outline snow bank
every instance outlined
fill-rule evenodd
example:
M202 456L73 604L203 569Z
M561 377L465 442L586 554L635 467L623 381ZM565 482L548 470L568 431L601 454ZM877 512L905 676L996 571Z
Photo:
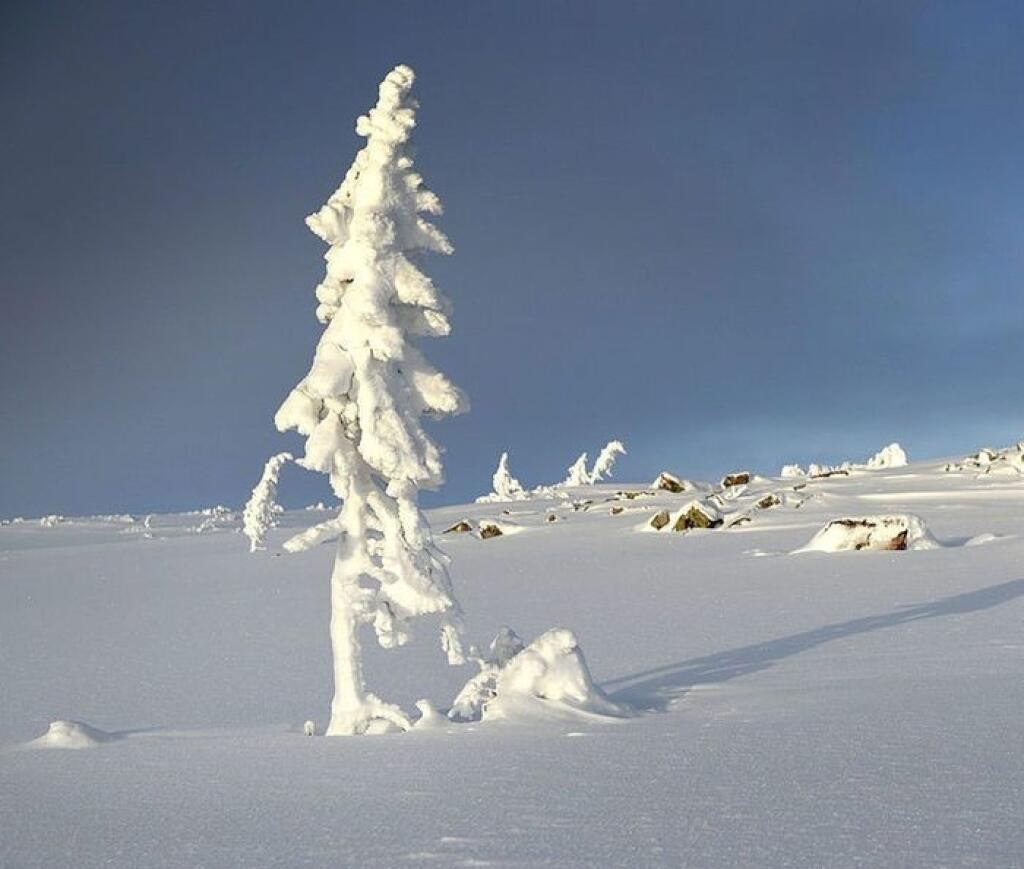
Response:
M896 514L835 519L830 522L814 536L808 544L795 552L799 553L812 551L827 552L874 550L898 551L936 549L939 545L919 517L909 514Z
M78 749L89 748L112 740L114 736L84 723L71 720L59 720L51 722L47 733L28 743L28 747L42 749Z

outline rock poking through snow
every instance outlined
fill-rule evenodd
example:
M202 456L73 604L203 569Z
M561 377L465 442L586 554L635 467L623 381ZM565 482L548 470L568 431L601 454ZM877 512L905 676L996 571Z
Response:
M751 480L751 473L747 471L728 473L721 481L721 487L728 488L736 486L749 484Z
M896 551L936 549L939 545L920 518L910 514L886 515L843 518L831 521L815 535L809 543L795 552L834 552L871 550L878 551Z
M667 472L662 472L652 484L652 488L678 494L687 490L686 482L672 474Z
M712 505L703 501L691 501L678 512L672 525L672 530L678 532L694 529L710 529L720 527L723 523L722 514Z

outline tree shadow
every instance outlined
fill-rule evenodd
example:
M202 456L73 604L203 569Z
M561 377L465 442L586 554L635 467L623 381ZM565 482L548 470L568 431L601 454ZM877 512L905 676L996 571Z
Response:
M998 606L1024 594L1024 579L1018 579L922 604L903 606L890 613L868 616L828 625L789 636L654 668L607 681L601 686L613 700L642 709L661 711L696 685L722 682L772 667L778 661L830 642L854 635L897 626L920 620L974 612Z

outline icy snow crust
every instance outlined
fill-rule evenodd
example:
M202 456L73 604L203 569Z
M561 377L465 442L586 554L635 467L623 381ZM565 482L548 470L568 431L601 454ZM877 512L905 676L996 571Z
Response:
M323 615L332 545L274 558L284 540L335 515L335 511L287 511L267 534L268 553L249 554L240 513L223 508L154 517L68 517L48 528L33 520L0 526L0 866L367 866L495 864L521 866L1017 866L1024 851L1020 796L1024 785L1024 482L1017 476L945 470L943 462L820 478L758 478L728 496L700 483L679 494L629 482L583 487L547 499L452 506L426 514L452 560L471 639L483 648L504 624L529 642L564 624L582 647L592 683L632 717L514 714L457 722L444 716L477 666L446 668L427 629L402 650L365 649L367 677L416 720L413 731L357 740L304 736L307 718L322 735L331 656ZM792 556L837 517L918 516L941 546L932 550ZM543 658L543 673L555 662L560 699L534 668L513 705L571 709L572 653ZM673 515L695 498L720 500L721 528L642 534L637 528L661 509ZM86 722L96 736L80 751L22 750L57 718ZM491 539L442 531L461 520L512 523L521 532Z

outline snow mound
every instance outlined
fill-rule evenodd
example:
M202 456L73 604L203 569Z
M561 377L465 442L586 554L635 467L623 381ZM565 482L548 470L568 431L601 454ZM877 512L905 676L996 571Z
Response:
M27 744L30 748L51 749L80 749L89 748L114 739L113 735L81 722L70 720L59 720L51 722L47 733Z
M877 551L896 551L937 549L939 545L920 518L910 514L886 515L843 518L831 521L815 535L809 543L795 552L834 552L872 550Z
M540 717L561 717L565 714L606 717L624 717L630 713L626 708L611 701L594 682L576 637L569 629L557 628L546 632L512 657L496 674L495 696L483 705L483 720L501 720L534 719Z

